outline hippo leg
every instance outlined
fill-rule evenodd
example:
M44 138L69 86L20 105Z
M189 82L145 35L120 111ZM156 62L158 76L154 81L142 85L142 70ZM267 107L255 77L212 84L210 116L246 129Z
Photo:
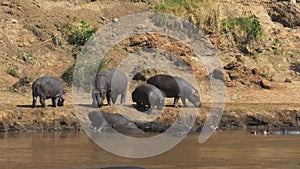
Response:
M35 96L34 95L33 100L32 106L33 108L36 107L36 105L37 97Z
M121 105L125 105L125 102L126 92L127 91L121 93Z
M181 97L181 100L184 107L187 107L186 100L186 98L185 97Z
M57 98L52 98L52 107L57 107L58 103L59 97L55 97Z
M137 108L140 108L142 106L141 102L136 102Z
M42 96L40 96L40 102L42 106L42 107L46 107L45 98Z
M107 96L107 101L109 106L113 105L112 104L112 96L110 92L108 92L106 98Z
M112 97L112 103L115 104L117 99L117 96L113 96L115 97Z
M175 97L174 100L174 107L178 107L178 103L179 97Z

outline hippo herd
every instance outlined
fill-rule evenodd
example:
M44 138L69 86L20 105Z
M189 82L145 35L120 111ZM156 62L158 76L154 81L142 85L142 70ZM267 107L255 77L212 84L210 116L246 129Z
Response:
M267 129L255 130L250 132L251 134L256 135L300 135L300 127L285 127L287 128L283 128Z
M147 112L151 113L153 109L157 109L162 110L165 105L165 98L174 98L174 107L178 107L178 101L180 97L183 105L183 106L187 106L186 99L192 103L196 108L201 106L199 91L188 82L182 78L177 77L173 77L169 75L156 75L149 78L145 83L138 86L132 91L132 101L136 103L136 107L137 109L141 108L151 110ZM128 80L124 72L114 69L109 69L103 72L97 73L94 82L94 87L92 91L93 106L102 107L105 99L107 100L108 105L115 104L119 95L121 95L121 100L120 104L124 106L127 92ZM152 122L140 123L131 121L119 114L114 114L105 112L93 111L88 114L92 126L99 131L104 131L111 130L112 128L123 134L144 134L144 131L163 132L171 126L169 125L165 125ZM39 96L42 107L46 107L45 99L52 99L52 106L55 107L64 105L65 98L66 98L63 84L59 79L49 76L45 76L37 79L32 86L32 96L33 98L32 107L36 107L37 96L38 98ZM190 130L188 129L178 127L178 131L182 131L182 133L186 133Z
M193 106L200 107L201 105L199 92L188 82L182 78L177 77L173 77L169 75L156 75L149 78L146 83L140 85L136 87L132 94L132 101L136 103L136 108L148 108L151 110L155 108L162 110L165 104L165 98L174 98L174 107L178 107L178 102L179 98L181 98L183 105L187 107L186 100L187 99L195 105ZM124 105L125 101L127 86L128 81L124 72L114 69L109 69L97 74L95 80L94 88L92 92L93 104L99 107L103 106L103 102L106 97L108 105L115 104L118 95L121 95L121 105Z
M155 108L162 110L165 104L165 98L174 98L174 107L178 107L178 101L180 97L183 105L183 106L187 106L186 99L193 103L194 106L199 107L201 106L200 97L199 92L188 82L182 78L178 77L173 77L169 75L156 75L149 78L146 83L140 85L136 87L132 94L132 101L136 103L136 108L148 108L151 110ZM128 80L124 72L114 69L109 69L103 72L97 73L94 83L94 88L92 91L92 97L93 101L92 105L95 105L102 108L104 99L106 98L109 105L115 104L117 99L120 94L121 96L121 105L124 105L127 92ZM39 78L33 83L32 88L32 94L33 100L32 107L36 107L36 103L37 97L40 97L40 102L43 107L46 107L45 100L48 99L52 99L52 106L55 107L64 105L65 97L65 93L63 85L61 81L53 77L45 76L40 78Z

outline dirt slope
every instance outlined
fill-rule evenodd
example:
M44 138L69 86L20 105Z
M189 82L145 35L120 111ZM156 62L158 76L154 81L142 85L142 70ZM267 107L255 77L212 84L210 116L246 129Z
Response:
M76 17L78 22L81 18L98 29L115 18L139 12L146 11L158 2L148 1L135 2L128 0L97 0L93 2L86 0L5 0L0 3L0 46L1 51L0 64L0 129L6 130L33 129L50 129L59 130L64 128L73 129L80 126L74 113L71 87L67 87L67 97L66 106L62 108L55 108L49 107L45 109L41 108L34 109L30 108L32 99L30 86L33 81L40 76L49 75L60 78L63 73L74 63L73 49L64 39L60 30L61 24L67 21L67 16L71 18ZM232 1L222 0L222 18L242 16L243 11L250 11L260 20L267 38L269 48L257 57L250 57L232 48L222 35L218 35L216 39L210 38L215 44L224 66L231 62L238 62L250 70L255 68L270 80L271 89L262 89L259 84L251 83L251 76L242 71L236 72L236 78L230 77L230 71L224 71L228 81L227 96L227 102L224 115L220 125L227 127L244 127L266 125L271 127L293 125L298 125L300 117L300 79L299 72L292 69L292 65L300 61L300 28L297 19L300 3L294 4L289 2L263 1ZM208 72L200 71L199 78L202 100L205 106L200 110L201 114L198 121L199 125L203 123L207 114L210 99L209 82L207 78ZM27 86L12 92L11 87L23 77L28 77ZM168 107L166 111L171 113L162 118L173 120L175 109ZM292 25L277 23L283 21L286 16L290 18L294 17ZM52 34L62 41L62 45L54 45L51 38ZM274 9L280 7L286 15L280 17ZM152 40L159 42L164 40L158 37ZM277 38L280 44L272 44ZM114 108L104 107L105 110L110 111ZM171 51L177 51L175 46ZM289 5L292 8L284 8ZM186 60L193 65L192 61Z

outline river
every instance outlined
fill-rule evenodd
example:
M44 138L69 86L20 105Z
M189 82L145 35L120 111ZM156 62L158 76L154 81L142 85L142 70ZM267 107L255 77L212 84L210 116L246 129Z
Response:
M31 168L52 169L100 169L101 167L116 166L138 166L146 168L179 169L185 168L190 169L256 169L264 169L287 168L291 169L296 168L300 168L300 135L273 135L265 136L251 135L247 130L240 130L236 131L224 131L216 133L208 140L202 144L198 143L198 135L189 135L180 143L169 151L158 156L147 158L136 159L120 157L105 151L94 143L84 132L56 132L15 134L11 133L0 133L0 169L11 169L18 168L27 169Z

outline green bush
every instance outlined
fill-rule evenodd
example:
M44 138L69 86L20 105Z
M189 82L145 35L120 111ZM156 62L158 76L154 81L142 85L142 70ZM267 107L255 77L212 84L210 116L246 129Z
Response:
M95 31L96 31L94 27L91 27L91 25L85 22L87 21L81 19L79 25L74 24L75 21L76 23L76 18L73 18L72 21L68 15L67 18L68 20L64 23L62 23L62 27L63 27L62 31L63 35L66 39L70 45L81 46L82 46L88 41Z
M253 50L259 51L255 49L256 43L259 42L260 38L263 34L263 30L259 20L252 14L244 11L245 17L240 17L230 18L223 20L222 25L222 29L225 34L232 36L232 38L240 50L245 53L252 53L252 55Z

